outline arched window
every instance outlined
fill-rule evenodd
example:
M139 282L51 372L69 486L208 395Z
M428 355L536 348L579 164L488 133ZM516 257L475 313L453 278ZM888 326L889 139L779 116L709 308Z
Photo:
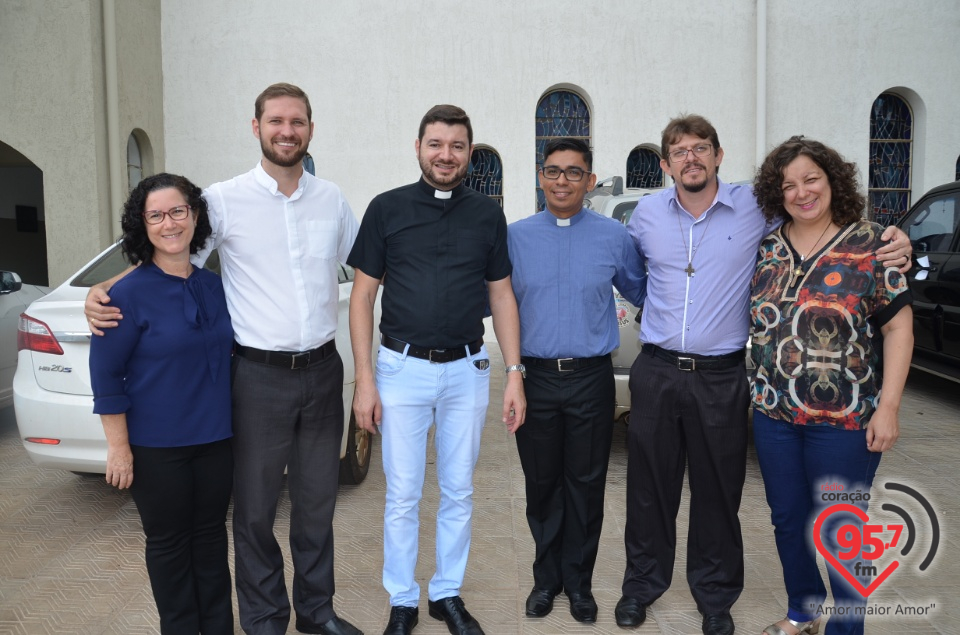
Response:
M127 149L127 159L128 187L131 192L143 178L143 164L140 146L134 133L131 133L128 138Z
M536 110L536 160L538 164L542 159L543 150L550 139L560 137L581 138L590 144L590 113L586 101L578 94L568 90L556 90L545 95L538 104ZM541 211L545 205L544 195L537 182L537 211Z
M631 188L656 188L663 187L664 181L664 175L660 165L661 158L658 153L651 149L638 146L631 151L627 158L626 171L626 187Z
M959 155L956 164L955 180L960 181L960 157Z
M870 123L869 180L869 202L875 222L883 225L895 224L910 207L910 198L912 154L913 117L909 106L903 98L891 93L883 93L874 102L871 110Z
M490 197L503 207L502 185L503 175L502 161L498 153L492 148L485 146L477 146L472 153L468 170L464 183L468 187Z

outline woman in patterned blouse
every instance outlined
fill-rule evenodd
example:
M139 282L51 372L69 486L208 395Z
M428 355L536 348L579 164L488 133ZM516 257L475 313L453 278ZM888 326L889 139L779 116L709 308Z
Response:
M766 218L785 222L761 242L751 295L752 355L757 369L752 391L754 437L788 597L788 616L765 630L766 635L817 633L826 592L816 561L812 528L818 529L827 550L837 554L837 530L851 524L860 527L855 508L824 512L839 499L854 503L865 514L867 505L862 496L869 492L882 452L892 447L899 436L898 411L913 346L911 298L904 276L896 269L877 262L875 255L883 228L862 218L866 202L858 187L856 166L822 143L794 136L769 153L755 179L755 193ZM865 598L827 561L835 607L848 607L834 613L826 628L827 634L863 633L863 615L854 609L865 604ZM858 558L842 564L851 574L865 570ZM881 355L883 360L883 389L881 394ZM871 581L857 575L865 588ZM814 523L822 513L826 522Z

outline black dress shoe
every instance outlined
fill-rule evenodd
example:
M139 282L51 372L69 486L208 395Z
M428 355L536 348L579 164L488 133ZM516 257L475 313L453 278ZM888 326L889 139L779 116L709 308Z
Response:
M714 614L708 614L704 615L702 625L702 632L706 635L732 635L735 631L735 626L732 618L729 613L716 613Z
M382 635L410 635L415 627L418 623L418 607L392 606L388 623Z
M597 613L597 605L591 592L573 592L567 594L570 601L570 612L576 621L586 623L592 623L596 621Z
M623 596L618 602L615 608L615 616L617 625L623 628L634 628L642 624L646 618L646 606L639 600L625 596Z
M460 596L452 596L435 601L430 600L428 603L429 615L435 619L445 621L449 631L453 635L485 635L479 624L465 608L463 600Z
M336 616L325 623L320 625L308 625L302 622L298 618L296 626L297 631L304 633L324 635L363 635L362 631L358 629L348 622Z
M543 617L549 614L552 610L555 597L558 593L547 589L535 588L530 593L526 601L526 615L530 617Z

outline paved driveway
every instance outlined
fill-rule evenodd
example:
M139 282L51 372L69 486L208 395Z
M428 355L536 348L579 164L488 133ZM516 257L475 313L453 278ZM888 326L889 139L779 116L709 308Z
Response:
M157 620L143 561L143 538L131 496L108 487L98 478L36 468L26 457L19 442L12 408L0 410L0 634L119 634L157 633ZM476 476L474 540L463 594L468 607L489 634L623 633L612 620L624 564L622 541L626 460L624 427L616 430L607 487L606 516L594 587L600 610L598 622L591 626L575 623L560 599L553 613L542 621L523 617L523 601L532 584L529 565L534 551L524 516L523 479L513 440L499 424L499 408L491 408ZM923 617L868 618L867 633L960 633L960 603L956 600L960 571L955 556L960 539L954 529L960 498L960 386L913 371L902 407L902 439L880 464L878 484L888 481L910 484L928 497L939 516L941 536L938 554L925 574L917 566L929 549L930 531L918 504L875 487L871 514L885 522L897 522L890 514L882 516L877 503L894 502L918 518L917 543L900 568L871 597L869 605L894 612L936 605ZM384 485L377 444L369 477L361 486L341 488L336 519L337 611L371 635L382 633L390 607L380 582ZM733 611L739 633L757 633L785 613L785 596L756 459L751 448L741 517L746 548L746 589ZM684 581L684 541L687 519L682 512L678 529L680 543L674 587L655 604L638 634L699 634L700 620ZM423 529L418 577L424 590L431 573L437 492L431 456L422 508ZM444 625L427 617L425 595L416 634L446 634ZM502 363L495 359L492 405L501 400ZM279 510L278 532L285 537L289 524L289 503L285 500Z

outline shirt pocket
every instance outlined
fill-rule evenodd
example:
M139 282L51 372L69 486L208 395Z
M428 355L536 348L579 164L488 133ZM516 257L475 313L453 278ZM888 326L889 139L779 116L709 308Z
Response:
M474 268L482 270L485 269L489 258L489 254L493 244L493 236L487 233L469 230L459 230L456 235L457 240L456 244L458 257L461 262L468 264Z
M306 222L306 230L309 254L315 257L328 260L336 258L339 233L338 232L338 225L336 221L326 220L311 220Z

